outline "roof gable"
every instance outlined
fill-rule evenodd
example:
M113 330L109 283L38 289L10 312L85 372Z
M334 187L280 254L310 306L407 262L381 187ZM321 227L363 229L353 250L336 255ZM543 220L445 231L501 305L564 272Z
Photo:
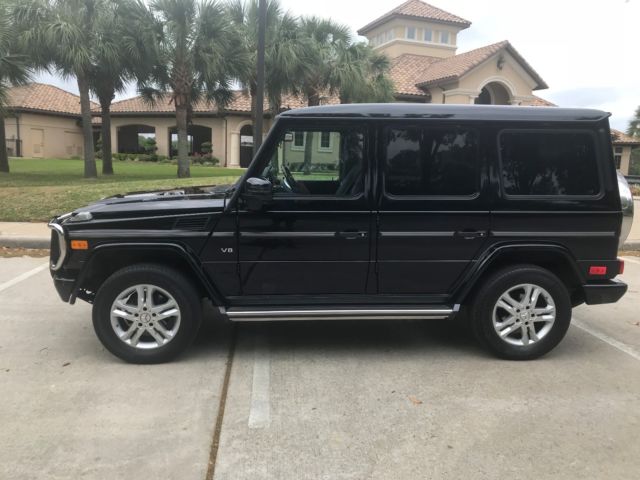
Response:
M418 20L428 20L434 22L452 25L463 28L468 28L471 24L471 22L436 7L420 0L408 0L402 4L358 30L358 35L363 35L374 28L394 18L408 18Z
M508 51L513 57L536 82L536 89L543 89L548 88L547 84L516 50L507 40L503 41L440 60L431 64L429 68L425 70L423 77L416 79L416 83L419 88L426 88L430 86L456 80L460 78L485 61L502 50Z

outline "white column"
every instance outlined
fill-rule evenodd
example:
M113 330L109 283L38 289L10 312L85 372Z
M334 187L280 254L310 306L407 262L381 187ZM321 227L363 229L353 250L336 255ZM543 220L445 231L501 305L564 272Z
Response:
M169 132L167 126L154 125L155 129L155 137L158 155L169 156Z
M111 148L112 154L118 153L118 145L117 141L118 133L117 135L118 128L112 124L110 128L111 132Z
M228 153L229 157L229 161L227 166L233 168L238 168L240 165L240 132L231 132L231 139Z

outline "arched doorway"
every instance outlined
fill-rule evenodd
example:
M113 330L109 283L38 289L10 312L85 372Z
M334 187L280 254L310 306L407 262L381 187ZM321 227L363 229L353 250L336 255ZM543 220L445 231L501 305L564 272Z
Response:
M190 124L187 129L188 149L188 154L192 156L199 156L205 154L205 150L210 150L212 145L205 145L203 148L203 144L211 144L212 140L212 128L195 124ZM178 139L176 126L169 129L169 147L170 157L173 157L177 155L177 141Z
M154 154L157 148L155 142L155 127L149 125L139 124L134 124L117 127L117 153L141 154L145 153Z
M251 124L245 124L240 130L240 166L244 168L248 167L250 165L253 155L253 128Z
M502 83L496 82L490 82L482 88L481 92L475 100L474 104L489 105L511 105L511 95L509 91Z

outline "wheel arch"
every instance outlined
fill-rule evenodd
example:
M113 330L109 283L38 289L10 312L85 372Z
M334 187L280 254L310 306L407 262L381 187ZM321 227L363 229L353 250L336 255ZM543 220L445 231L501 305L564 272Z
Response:
M169 267L179 271L192 280L194 284L199 290L199 294L204 297L209 297L214 304L222 305L222 296L206 275L196 255L180 244L166 243L114 243L97 245L92 251L80 273L76 282L69 301L74 304L76 298L80 298L91 303L96 292L108 277L117 271L127 266L144 263L151 263Z
M577 305L584 301L584 293L582 287L584 280L577 263L573 256L566 247L555 244L510 244L496 246L486 252L476 263L474 268L467 274L454 295L456 303L463 304L473 297L484 279L501 269L510 265L523 264L535 265L550 271L561 280L569 292L572 304Z

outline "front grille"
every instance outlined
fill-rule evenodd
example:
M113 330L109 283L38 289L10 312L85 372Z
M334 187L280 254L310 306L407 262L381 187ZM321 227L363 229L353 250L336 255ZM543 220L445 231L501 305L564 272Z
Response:
M60 246L59 235L55 230L51 230L50 253L50 265L56 265L60 257Z

